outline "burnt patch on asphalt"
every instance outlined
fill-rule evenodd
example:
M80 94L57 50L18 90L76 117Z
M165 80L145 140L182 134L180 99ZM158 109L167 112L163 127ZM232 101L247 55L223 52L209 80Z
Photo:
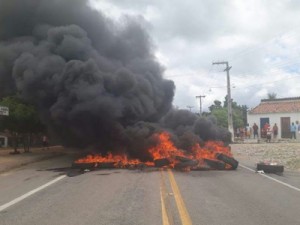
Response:
M73 177L81 175L85 173L87 171L75 169L71 167L57 167L57 168L41 169L36 171L49 171L56 172L60 175L67 175L69 177Z
M73 169L70 170L65 174L69 177L73 177L81 175L85 173L84 171L80 170L71 170Z
M59 172L63 172L67 171L71 169L71 167L60 167L56 168L53 168L36 170L39 171L50 171Z

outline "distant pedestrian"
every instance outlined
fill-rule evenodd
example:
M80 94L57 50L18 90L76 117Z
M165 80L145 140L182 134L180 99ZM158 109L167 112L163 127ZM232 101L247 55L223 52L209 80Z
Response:
M267 136L267 142L269 142L270 144L271 140L272 134L272 130L269 125L267 128L266 138Z
M238 139L240 136L240 129L238 127L236 130L236 135Z
M49 143L48 138L45 134L42 138L43 145L43 149L47 148L48 150L49 147Z
M245 130L246 135L245 133L245 135L248 140L250 137L250 127L248 123L247 124Z
M239 130L240 134L240 137L243 142L244 140L245 135L245 131L244 127L240 127L240 132Z
M299 121L296 121L296 128L297 126L296 135L296 139L300 139L300 126Z
M265 123L262 129L262 133L261 136L263 138L267 138L267 133L269 128L270 130L270 126L268 122L266 123Z
M278 127L276 123L275 123L272 129L273 133L274 142L275 141L277 140L278 131Z
M297 127L294 123L293 121L290 127L291 137L292 140L293 138L296 139L296 132L298 128Z
M258 127L255 122L253 126L252 129L253 127L253 133L255 139L257 137L258 139Z

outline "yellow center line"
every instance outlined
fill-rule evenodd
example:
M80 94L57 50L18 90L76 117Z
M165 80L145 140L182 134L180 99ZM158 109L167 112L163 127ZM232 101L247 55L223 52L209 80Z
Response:
M162 207L162 224L165 225L170 225L169 220L167 215L167 211L165 205L164 197L162 192L162 188L160 188L161 203Z
M174 225L173 217L170 210L170 202L169 195L167 191L166 183L164 173L161 169L160 173L160 177L161 179L160 186L162 207L162 215L166 217L163 218L163 224L170 225Z
M183 200L179 190L179 188L177 184L174 176L171 170L169 169L168 171L170 183L173 191L176 203L179 213L182 224L183 225L192 225L192 221L191 221L190 217Z

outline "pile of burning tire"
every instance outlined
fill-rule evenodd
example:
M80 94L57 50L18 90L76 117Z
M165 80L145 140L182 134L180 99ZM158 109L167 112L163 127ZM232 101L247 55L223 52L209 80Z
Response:
M238 161L232 157L226 155L221 153L215 153L215 159L211 159L207 158L197 159L181 156L175 156L167 158L162 158L156 159L152 162L125 162L121 160L119 161L92 162L82 162L77 160L72 164L72 168L83 170L88 170L111 169L115 168L124 169L138 169L142 170L148 168L170 168L183 171L198 170L233 170L237 169L238 165Z

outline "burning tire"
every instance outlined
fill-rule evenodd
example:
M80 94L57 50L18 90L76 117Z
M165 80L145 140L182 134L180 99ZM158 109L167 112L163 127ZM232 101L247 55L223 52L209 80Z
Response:
M175 164L174 168L178 170L181 170L185 168L188 168L197 166L199 162L198 160L190 160L188 161L180 162Z
M233 158L228 156L221 153L217 153L216 155L217 159L223 161L225 163L230 165L232 170L233 170L237 169L239 162Z
M212 169L221 170L225 170L226 166L227 165L223 162L215 160L209 159L203 159L206 164Z
M96 163L95 166L96 168L103 169L109 169L116 168L115 164L117 163L115 162L104 162L100 163Z
M180 156L175 156L175 159L181 162L187 162L193 160L191 159L186 157Z

